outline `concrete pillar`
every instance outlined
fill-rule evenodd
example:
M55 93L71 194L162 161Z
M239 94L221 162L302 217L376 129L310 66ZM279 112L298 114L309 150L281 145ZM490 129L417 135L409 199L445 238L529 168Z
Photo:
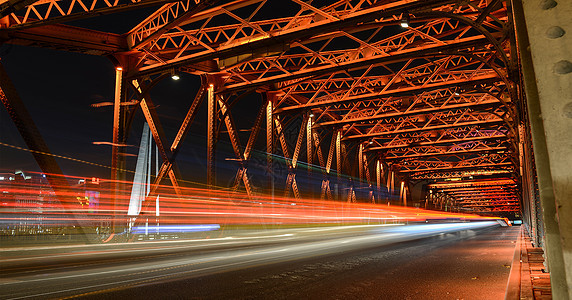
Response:
M572 2L563 0L513 0L514 13L526 91L538 179L545 229L547 259L551 274L552 293L555 299L572 299L572 171L572 98L572 23L570 19L572 12Z

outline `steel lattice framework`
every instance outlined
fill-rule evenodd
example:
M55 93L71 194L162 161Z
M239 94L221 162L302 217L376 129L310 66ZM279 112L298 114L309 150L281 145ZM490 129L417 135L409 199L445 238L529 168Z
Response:
M195 1L135 0L6 0L0 6L2 21L1 37L7 43L50 48L111 57L117 67L117 81L114 143L120 143L123 135L121 102L134 101L139 104L152 131L163 161L155 188L167 177L177 189L177 177L173 171L180 145L204 100L208 108L207 183L214 183L214 148L217 125L225 127L240 165L234 186L243 185L249 196L254 192L248 173L248 163L260 131L266 127L267 165L272 168L275 153L283 156L288 164L285 194L300 197L295 175L300 172L302 157L308 166L318 164L322 178L321 198L332 198L333 184L347 175L358 179L342 197L354 202L357 188L369 189L370 201L379 201L397 194L397 181L429 183L427 199L447 198L459 210L492 213L519 211L520 154L519 113L520 97L510 1L494 0L342 0L338 1L276 0ZM156 82L179 71L201 76L202 86L172 142L166 139L148 92ZM72 21L135 10L148 10L154 8L152 13L143 14L140 23L124 34L107 33L68 25ZM254 92L265 96L245 145L240 143L232 109L239 106L243 97ZM284 133L284 126L301 120L294 140ZM114 179L119 165L119 149L114 148ZM406 198L408 188L401 186L401 197ZM275 9L287 3L289 9Z

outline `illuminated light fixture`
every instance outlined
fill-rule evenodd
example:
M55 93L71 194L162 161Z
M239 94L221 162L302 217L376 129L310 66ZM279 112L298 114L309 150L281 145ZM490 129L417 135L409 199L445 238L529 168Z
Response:
M455 97L456 96L458 96L461 95L457 92L454 92Z
M369 145L372 145L374 143L373 140L370 140L369 143Z
M213 84L209 84L209 87L212 88L215 86Z
M410 17L408 13L406 12L402 14L402 18L400 22L401 27L406 28L408 28L410 23Z
M312 114L311 112L309 115L310 118L313 118L314 116L313 112Z
M180 78L180 76L176 73L174 69L172 69L171 72L171 78L174 80L179 80Z
M117 71L121 71L124 69L120 66L119 66L117 67L116 68Z

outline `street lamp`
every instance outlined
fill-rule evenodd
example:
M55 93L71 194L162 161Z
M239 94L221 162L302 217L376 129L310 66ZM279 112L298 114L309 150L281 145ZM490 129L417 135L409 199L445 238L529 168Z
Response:
M400 23L401 27L406 28L410 27L409 26L410 21L410 17L408 13L406 12L405 11L402 15L401 21Z

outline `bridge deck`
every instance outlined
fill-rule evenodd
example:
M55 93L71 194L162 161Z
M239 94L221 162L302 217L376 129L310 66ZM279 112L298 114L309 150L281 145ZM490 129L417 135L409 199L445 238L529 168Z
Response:
M83 296L98 298L130 298L141 297L147 299L184 298L215 299L398 299L504 299L514 253L520 231L519 227L497 227L439 234L442 228L429 232L405 226L389 227L367 227L343 229L322 228L286 229L265 232L262 236L244 232L227 232L225 237L201 242L147 242L131 244L132 249L126 251L125 245L82 246L39 251L35 249L1 250L6 263L12 261L10 268L0 279L3 297L14 298L24 296L49 297ZM41 267L41 259L54 263L56 258L70 261L57 263L58 267L46 265ZM36 267L24 266L18 267L18 258L22 261L35 260Z

